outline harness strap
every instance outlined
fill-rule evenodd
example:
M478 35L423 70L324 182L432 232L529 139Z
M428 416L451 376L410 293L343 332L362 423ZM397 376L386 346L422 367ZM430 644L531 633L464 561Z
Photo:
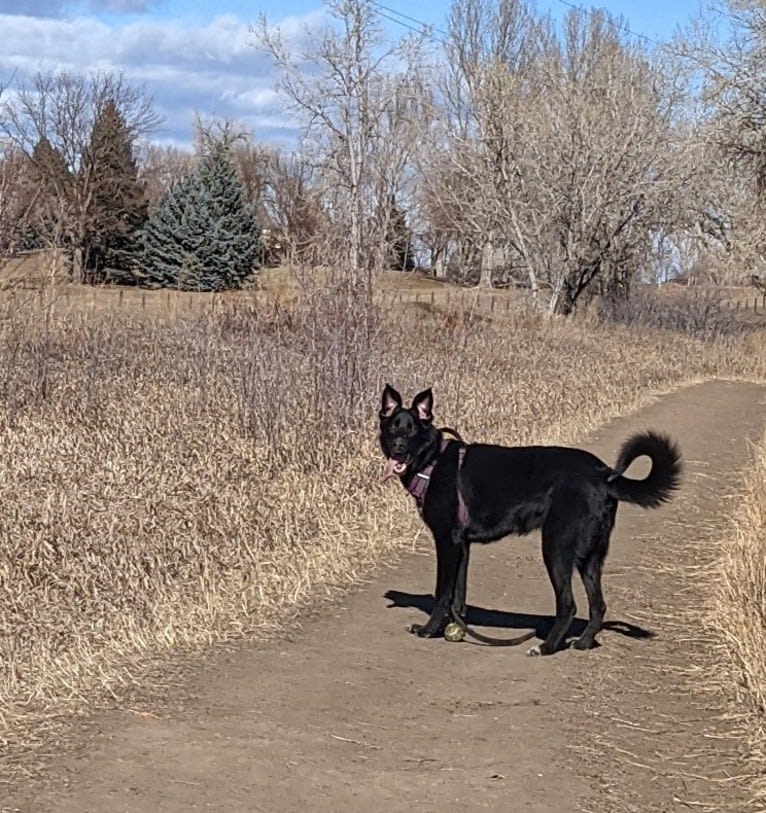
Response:
M458 522L463 529L468 525L469 519L468 509L463 496L460 486L460 475L467 446L461 444L458 451L458 471L457 486L458 512Z
M435 462L415 474L406 488L414 498L421 514L429 486L431 476ZM469 519L468 509L459 485L459 477L467 446L461 442L458 451L458 471L457 494L458 507L457 516L459 525L464 528L468 525ZM440 453L441 455L452 441L444 439L441 445Z

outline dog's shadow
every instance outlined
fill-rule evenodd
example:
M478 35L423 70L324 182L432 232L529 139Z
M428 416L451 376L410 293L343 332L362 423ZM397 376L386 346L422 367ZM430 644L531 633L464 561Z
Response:
M552 628L554 616L507 612L468 605L465 620L467 624L472 626L514 629L534 629L537 638L544 639ZM391 602L387 608L414 608L420 610L427 615L431 613L435 600L431 594L413 594L390 589L383 596ZM604 621L603 629L613 631L630 638L639 639L652 639L656 633L625 621ZM581 635L587 624L586 619L574 618L567 635L574 637Z

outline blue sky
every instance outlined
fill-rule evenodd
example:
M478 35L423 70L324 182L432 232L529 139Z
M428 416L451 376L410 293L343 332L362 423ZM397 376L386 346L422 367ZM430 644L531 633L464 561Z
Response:
M91 70L121 71L130 80L145 86L165 120L155 140L184 146L189 140L195 110L206 116L234 118L253 130L256 140L292 145L296 131L273 87L277 78L267 57L252 46L251 25L262 11L272 23L282 27L288 41L299 41L305 26L321 19L323 5L317 0L217 0L205 3L193 0L0 0L0 84L23 81L37 71L62 70L86 73ZM606 0L602 3L576 3L585 8L602 7L622 17L630 30L658 41L670 37L677 26L686 24L698 11L698 0ZM376 0L383 15L400 19L403 26L383 17L384 30L393 38L406 34L410 16L438 28L444 28L450 2L389 0ZM560 19L576 0L537 0L537 8Z

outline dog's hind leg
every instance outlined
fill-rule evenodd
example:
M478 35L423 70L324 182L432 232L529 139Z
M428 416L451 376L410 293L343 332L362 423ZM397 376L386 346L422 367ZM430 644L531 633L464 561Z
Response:
M572 575L574 564L574 535L572 530L555 521L546 521L542 529L543 557L555 593L556 615L552 628L543 643L528 650L527 655L546 655L554 653L559 649L575 615L576 609L572 588Z
M436 537L437 579L435 599L431 615L425 625L416 624L410 625L410 632L421 637L435 637L440 636L448 622L462 556L464 545L455 543L450 535Z
M601 584L601 578L604 556L603 549L600 545L584 563L578 565L589 603L589 622L580 637L571 642L570 646L575 649L585 650L593 647L596 634L600 631L607 608L603 596Z
M589 621L581 636L569 644L572 648L584 650L594 647L596 635L601 629L606 611L606 606L603 595L601 580L604 561L608 552L610 536L614 526L618 502L609 499L601 508L594 511L591 517L589 533L584 534L580 539L588 545L578 551L576 563L585 588L589 604Z

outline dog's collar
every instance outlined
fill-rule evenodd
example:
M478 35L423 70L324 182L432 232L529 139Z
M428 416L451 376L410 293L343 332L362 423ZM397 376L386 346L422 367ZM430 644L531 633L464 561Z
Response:
M422 470L413 475L406 487L408 492L414 497L420 513L422 512L433 469L439 457ZM458 520L461 527L466 527L469 519L468 509L457 482ZM462 467L466 446L461 443L458 452L458 476ZM443 439L441 443L440 456L452 441Z

